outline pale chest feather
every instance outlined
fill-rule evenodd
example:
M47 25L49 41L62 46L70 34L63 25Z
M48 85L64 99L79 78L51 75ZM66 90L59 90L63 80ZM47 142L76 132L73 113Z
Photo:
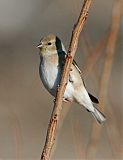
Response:
M41 79L45 87L51 92L55 91L58 85L60 80L60 75L59 77L60 70L58 66L58 60L56 56L56 58L52 57L46 59L44 58L43 58L40 64L39 71ZM52 94L54 94L53 92Z

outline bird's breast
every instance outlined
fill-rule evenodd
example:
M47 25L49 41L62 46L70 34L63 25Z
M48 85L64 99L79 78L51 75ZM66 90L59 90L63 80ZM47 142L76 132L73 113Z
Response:
M58 67L58 64L57 63L53 63L50 59L50 61L44 59L40 64L39 70L40 76L41 79L44 85L49 92L54 95L56 91L58 85L60 81L60 71Z

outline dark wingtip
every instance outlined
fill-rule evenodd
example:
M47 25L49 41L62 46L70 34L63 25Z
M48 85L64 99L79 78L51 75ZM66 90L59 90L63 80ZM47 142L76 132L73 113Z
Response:
M88 92L90 99L91 99L93 103L97 103L98 105L99 101L96 97L95 97L89 93Z

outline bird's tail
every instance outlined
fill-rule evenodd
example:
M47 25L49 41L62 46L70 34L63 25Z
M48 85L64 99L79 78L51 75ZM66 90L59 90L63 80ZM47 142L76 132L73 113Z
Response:
M92 114L99 124L102 124L106 119L105 115L102 113L96 108L94 108L94 112L91 112Z

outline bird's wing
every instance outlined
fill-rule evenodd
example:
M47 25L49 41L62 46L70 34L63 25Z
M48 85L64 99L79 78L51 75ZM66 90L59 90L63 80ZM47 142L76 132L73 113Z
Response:
M88 94L92 102L98 104L99 102L97 98L88 92ZM83 82L83 83L86 89L86 86L84 80L82 78Z
M73 60L72 64L73 64L80 74L81 74L81 70L80 70L78 65L74 59ZM66 57L67 56L66 51L62 50L63 51L59 53L66 55L64 56Z
M88 94L90 98L93 103L97 103L98 104L99 103L98 99L88 92ZM72 63L78 71L80 75L82 75L81 72L81 71L78 66L75 60L74 59ZM63 51L60 53L66 57L67 55L65 51ZM86 86L83 78L81 77L84 85L86 89ZM70 80L71 82L71 79Z
M57 52L60 58L61 57L63 60L64 62L64 58L68 55L67 54L66 50L63 44L59 38L57 36L56 39L56 46ZM75 60L73 60L72 64L73 64L80 74L81 74L81 71L78 66Z
M88 92L90 98L92 102L98 104L99 103L98 99Z
M73 60L72 64L74 65L80 74L81 74L81 71L78 66L75 60Z
M93 103L97 103L98 104L99 103L98 99L88 92L88 94L90 98ZM73 60L73 64L81 75L82 75L81 72L81 71L78 66L75 60ZM84 85L86 89L86 86L83 78L81 77Z

